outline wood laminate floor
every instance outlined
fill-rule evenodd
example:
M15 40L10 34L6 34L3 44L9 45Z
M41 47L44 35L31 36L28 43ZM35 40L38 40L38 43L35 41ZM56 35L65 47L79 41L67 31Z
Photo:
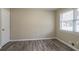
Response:
M2 51L75 51L64 44L55 39L51 39L49 40L36 40L26 41L22 41L10 42L5 45L1 50Z

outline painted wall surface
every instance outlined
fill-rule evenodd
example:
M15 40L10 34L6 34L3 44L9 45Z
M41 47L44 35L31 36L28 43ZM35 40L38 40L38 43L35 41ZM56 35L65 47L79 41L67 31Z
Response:
M20 9L17 8L15 9L11 9L11 38L12 40L21 39L29 39L44 38L51 38L55 36L55 28L54 25L55 27L54 20L55 22L54 16L54 12L50 11L51 10L37 9L22 9L18 8Z
M1 28L1 9L0 9L0 28ZM1 45L1 31L0 31L0 45ZM1 30L1 29L0 29Z
M71 9L60 9L56 11L56 36L66 42L70 44L73 42L75 45L74 47L79 48L79 33L75 32L71 32L65 31L60 30L60 18L59 14L64 11L69 10Z
M0 11L1 12L0 15L0 47L1 47L6 44L6 43L10 41L10 9L6 8L1 8ZM2 31L2 29L3 29L3 30Z

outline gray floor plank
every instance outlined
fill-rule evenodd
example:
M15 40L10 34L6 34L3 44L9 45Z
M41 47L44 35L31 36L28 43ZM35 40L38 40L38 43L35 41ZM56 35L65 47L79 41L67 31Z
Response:
M22 41L10 42L5 45L1 50L2 51L74 51L74 50L62 43L55 39L52 40L52 39L48 40L36 40L26 41Z

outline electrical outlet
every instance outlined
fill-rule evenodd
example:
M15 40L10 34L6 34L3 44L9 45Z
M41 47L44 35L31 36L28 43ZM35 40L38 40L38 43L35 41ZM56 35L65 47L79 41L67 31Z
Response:
M76 44L72 43L72 47L73 46Z
M69 42L72 46L76 46L75 45L73 42L69 41ZM77 43L78 43L78 42L77 41Z

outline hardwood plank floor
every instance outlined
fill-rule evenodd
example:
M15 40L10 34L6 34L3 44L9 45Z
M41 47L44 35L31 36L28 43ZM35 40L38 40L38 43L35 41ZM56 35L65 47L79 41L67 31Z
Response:
M74 50L62 43L55 39L52 39L48 40L36 40L26 41L22 41L10 42L3 47L2 47L1 51L74 51Z

